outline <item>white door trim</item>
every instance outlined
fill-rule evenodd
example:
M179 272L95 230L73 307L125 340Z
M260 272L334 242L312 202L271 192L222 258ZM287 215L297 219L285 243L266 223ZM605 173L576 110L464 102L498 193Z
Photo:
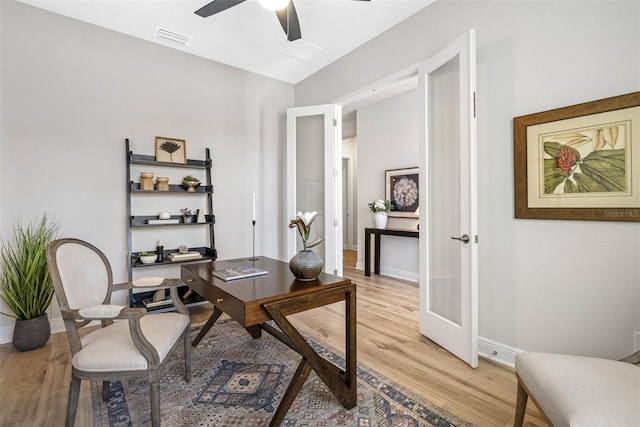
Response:
M297 192L296 179L296 119L299 117L324 115L324 185L325 219L325 271L334 274L342 275L343 264L342 255L342 190L341 186L342 176L339 172L341 168L342 150L341 138L342 128L342 109L340 105L330 104L309 106L291 108L287 109L287 178L286 207L287 221L296 217L296 196ZM296 233L288 233L286 244L287 259L291 259L296 253Z

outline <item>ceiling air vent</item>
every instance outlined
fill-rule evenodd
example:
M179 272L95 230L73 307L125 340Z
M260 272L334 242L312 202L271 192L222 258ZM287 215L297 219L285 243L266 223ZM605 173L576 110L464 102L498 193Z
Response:
M186 46L189 44L192 38L188 36L179 33L163 28L157 26L154 32L154 36L158 38L164 39L178 43Z
M319 54L323 49L320 47L302 40L297 40L289 43L289 47L282 52L284 54L295 58L302 61L307 61Z

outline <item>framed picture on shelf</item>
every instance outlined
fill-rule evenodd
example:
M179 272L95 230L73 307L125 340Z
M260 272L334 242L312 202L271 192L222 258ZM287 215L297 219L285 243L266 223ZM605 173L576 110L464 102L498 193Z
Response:
M186 164L186 141L182 139L170 138L156 136L155 141L155 147L156 161L160 162L177 163Z
M385 199L390 201L391 205L391 210L387 215L394 217L407 217L416 218L419 205L419 167L389 170L385 170Z
M640 221L640 92L628 94L514 118L514 168L515 218L540 219L623 221Z

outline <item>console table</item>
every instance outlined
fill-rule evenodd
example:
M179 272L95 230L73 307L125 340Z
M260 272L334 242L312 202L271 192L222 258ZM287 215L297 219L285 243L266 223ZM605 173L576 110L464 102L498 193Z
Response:
M386 235L419 238L419 230L397 229L387 229L365 228L365 276L371 276L371 235L375 235L374 254L374 274L380 274L380 258L381 236Z

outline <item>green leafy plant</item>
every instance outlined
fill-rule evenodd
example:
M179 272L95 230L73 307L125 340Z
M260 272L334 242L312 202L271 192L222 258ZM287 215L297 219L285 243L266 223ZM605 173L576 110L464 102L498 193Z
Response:
M181 216L184 218L187 218L192 216L192 214L191 210L187 208L184 208L179 210L183 213L182 214Z
M141 257L145 256L149 256L154 255L149 252L146 251L142 251L138 253L138 256Z
M194 177L191 175L187 175L183 177L183 181L190 182L197 182L201 181L199 179Z
M28 320L42 316L50 305L53 295L53 289L52 280L49 274L46 256L46 246L57 237L58 223L44 214L39 220L35 219L25 227L20 220L16 220L13 243L2 241L2 248L0 252L0 267L2 271L0 278L1 298L13 313L11 314L2 312L1 314L21 320Z
M388 200L377 199L368 204L369 209L373 213L383 212L388 213L391 209L391 202Z

